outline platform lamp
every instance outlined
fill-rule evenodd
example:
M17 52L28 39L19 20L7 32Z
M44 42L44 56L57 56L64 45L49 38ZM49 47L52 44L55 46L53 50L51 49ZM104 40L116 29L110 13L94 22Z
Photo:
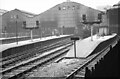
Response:
M93 24L100 24L102 21L102 13L98 13L98 18L97 19L99 20L95 21L91 21L93 22L89 21L91 22L87 21L86 14L83 14L82 17L83 22L82 23L87 25L87 24L91 26L91 41L93 41Z
M86 24L90 25L91 31L91 41L93 41L93 28L92 24L93 26L93 22L88 22L87 19L86 14L83 14L82 17L83 22L81 23L88 25Z
M16 35L16 42L18 45L18 25L17 27L18 23L18 20L17 22L18 18L18 15L15 15L11 18L15 19L15 23Z
M102 13L98 13L98 18L97 16L98 23L96 24L99 24L98 28L99 26L100 28L100 24L102 21ZM98 34L99 32L99 28L98 29Z
M35 26L37 27L26 27L27 25L26 26L26 21L23 21L23 28L25 29L29 29L31 33L31 41L33 41L33 31L32 33L33 29L38 29L39 27L39 21L36 21L36 22Z

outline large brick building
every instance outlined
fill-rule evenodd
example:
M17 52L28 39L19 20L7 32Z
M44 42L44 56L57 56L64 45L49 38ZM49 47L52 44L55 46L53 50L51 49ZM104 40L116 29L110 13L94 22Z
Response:
M96 10L89 7L83 5L79 3L68 1L66 2L64 2L55 6L48 10L34 17L35 19L36 17L36 20L40 21L40 24L41 28L45 28L46 30L48 31L49 29L48 30L46 29L49 28L57 28L57 29L60 33L67 34L72 34L77 33L82 36L82 35L86 33L83 32L88 32L88 33L85 34L89 34L89 32L91 30L88 29L89 27L84 25L80 22L82 22L82 18L81 20L83 14L86 14L87 16L87 20L89 21L93 21L97 20L97 17L98 13L102 12L97 10Z
M2 33L2 15L8 11L1 9L0 10L0 35ZM2 36L0 36L0 37L1 37Z
M108 19L109 29L110 33L118 33L119 36L120 34L120 24L119 20L120 8L120 2L119 0L118 4L113 5L113 7L107 10L107 13L108 17L107 15Z
M2 32L5 33L6 33L11 36L15 36L16 30L18 30L16 31L20 34L19 35L23 34L23 36L26 32L27 34L27 29L26 31L23 27L23 21L25 21L29 22L30 18L34 17L34 14L29 13L21 10L15 9L11 11L9 11L7 12L2 15Z
M101 11L96 10L78 3L67 0L67 1L57 5L42 13L38 15L36 15L26 12L16 9L8 12L2 15L2 19L3 21L2 25L3 29L3 32L11 33L15 34L16 30L16 27L19 34L24 33L29 33L29 30L24 29L23 26L23 21L27 22L26 23L26 27L36 27L36 22L39 22L39 27L38 29L34 29L33 32L34 35L40 35L41 33L46 36L49 35L56 33L56 32L60 34L79 34L81 36L89 36L90 34L90 27L85 25L80 22L82 22L82 18L81 20L83 14L87 15L87 20L89 21L93 21L97 20L97 16ZM94 30L99 25L93 25L95 26ZM17 21L17 26L16 23L16 19Z

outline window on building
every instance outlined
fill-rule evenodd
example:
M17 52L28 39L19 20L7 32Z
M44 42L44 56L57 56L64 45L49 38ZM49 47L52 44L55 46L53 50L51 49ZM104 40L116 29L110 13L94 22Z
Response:
M82 20L85 21L86 21L87 17L86 19L86 14L83 14L82 16Z
M66 7L64 5L63 10L66 10Z
M78 7L77 5L77 9L80 9L79 5Z
M26 28L26 21L23 21L23 28Z
M73 9L74 11L75 7L74 5L72 9Z
M18 15L11 15L10 18L13 19L19 19Z
M66 7L69 9L70 9L70 6Z
M36 25L38 26L39 25L39 21L36 21Z
M57 8L60 10L61 10L61 7Z

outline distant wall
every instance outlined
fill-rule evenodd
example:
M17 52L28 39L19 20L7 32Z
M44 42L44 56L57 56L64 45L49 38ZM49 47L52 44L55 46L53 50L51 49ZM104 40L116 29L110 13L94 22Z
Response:
M119 15L118 10L119 12L120 8L112 8L114 9L109 9L107 12L109 25L109 29L110 33L118 33L120 36L120 31L119 33L120 29L120 22L118 22L118 17L119 19L118 13Z

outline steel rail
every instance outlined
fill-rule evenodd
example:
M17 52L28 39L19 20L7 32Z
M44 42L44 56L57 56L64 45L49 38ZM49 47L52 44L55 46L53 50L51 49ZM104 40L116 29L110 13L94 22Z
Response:
M24 55L26 53L28 53L28 51L31 51L31 50L26 50L26 51L23 52L18 54L11 55L7 57L1 59L0 62L5 61L6 61L13 58L17 56L19 56L23 54ZM59 43L60 41L57 42L49 45L48 46ZM35 50L39 48L40 47L35 47L34 49ZM48 47L46 46L42 47L44 48ZM32 50L32 51L33 51L33 49Z
M46 52L45 51L53 49L53 48L61 46L63 42L63 45L65 45L67 42L66 41L67 40L62 40L64 41L60 41L56 43L52 44L49 45L41 48L37 47L37 50L35 47L34 51L32 50L31 50L28 52L21 54L23 55L19 55L17 56L12 58L11 56L11 59L7 60L9 61L2 62L2 66L1 64L2 69L6 64L8 67L8 64L15 63L15 61L19 61L19 59L24 60L22 59L26 59L26 55L28 58L28 56L32 56L36 54L37 53L33 53L33 52L38 52L42 54L42 52ZM65 44L64 42L65 42L66 42ZM31 52L32 52L32 53L31 53Z
M40 57L40 58L38 57L38 58L36 58L35 59L33 58L33 60L28 61L18 65L18 66L15 66L16 67L10 68L10 69L6 70L4 72L2 72L3 75L5 75L7 72L9 73L9 72L14 71L14 69L18 68L19 69L19 67L21 67L21 66L24 67L26 65L30 64L30 63L36 62L36 61L39 61L37 64L34 65L31 65L31 68L29 68L30 67L30 65L29 66L28 69L20 72L20 73L17 74L17 77L19 75L27 72L30 71L32 69L38 66L38 65L42 65L44 63L48 61L49 61L55 58L56 56L63 54L63 53L60 53L59 54L55 52L59 52L59 51L65 50L68 51L68 49L65 49L67 48L73 44L69 44L58 50L55 51L54 52L52 52L51 53ZM16 75L12 76L11 78L13 78L14 77L15 79ZM52 56L50 57L50 56ZM41 59L43 59L41 60ZM42 61L40 62L40 61ZM56 55L55 54L56 54Z
M105 54L111 49L112 45L113 44L109 44L109 45L99 52L98 51L96 56L92 56L94 57L90 59L83 64L75 70L68 75L67 74L66 79L71 79L74 75L75 74L79 71L85 67L93 61L96 60L97 57L101 56L101 58L103 57L100 55L104 54L103 55Z

